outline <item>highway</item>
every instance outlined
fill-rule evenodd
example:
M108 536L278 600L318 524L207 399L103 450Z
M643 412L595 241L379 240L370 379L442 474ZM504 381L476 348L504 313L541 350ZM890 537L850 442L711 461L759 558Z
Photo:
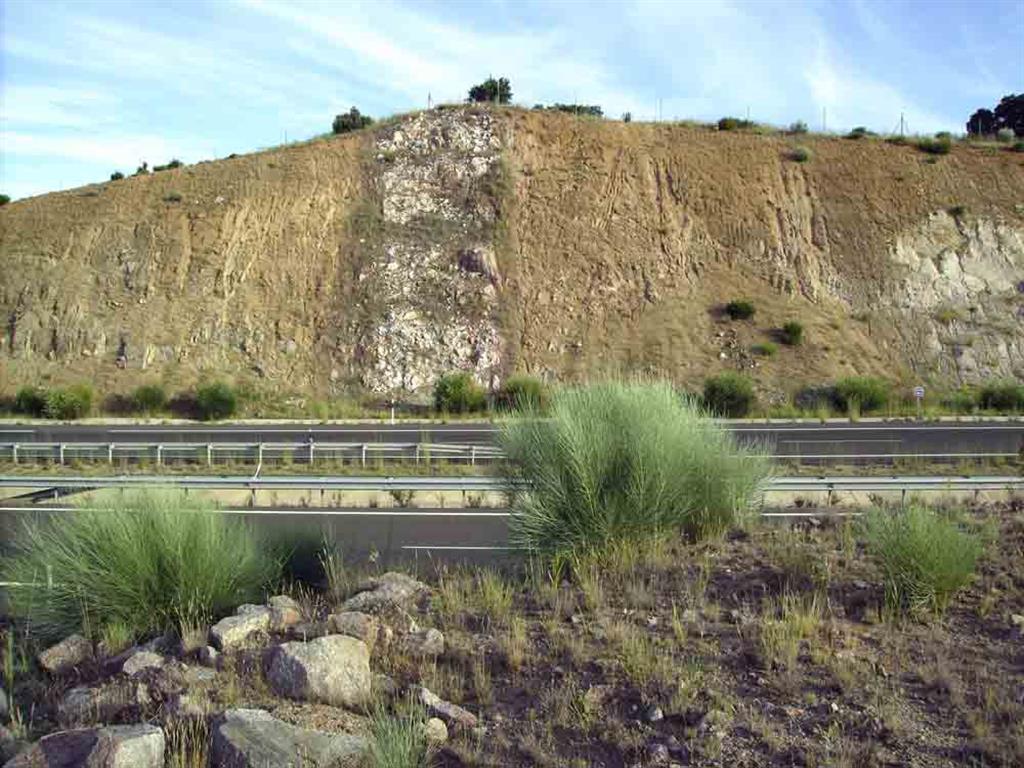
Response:
M63 443L296 443L312 441L319 443L426 443L481 446L494 444L498 427L492 423L406 423L309 424L269 423L253 424L172 424L162 425L108 424L0 424L0 444ZM844 422L817 423L773 423L729 422L725 423L741 443L765 444L775 456L880 458L885 457L940 457L965 458L976 455L1011 457L1024 451L1024 421L956 422Z

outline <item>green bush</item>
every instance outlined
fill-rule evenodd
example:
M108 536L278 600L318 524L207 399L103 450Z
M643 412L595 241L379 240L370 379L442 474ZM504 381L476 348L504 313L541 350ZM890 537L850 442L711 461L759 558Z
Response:
M486 406L486 394L482 387L476 383L471 374L464 372L453 372L441 376L434 385L434 398L435 408L438 412L453 413L465 413L484 410Z
M866 517L864 529L868 550L879 563L884 574L887 603L891 609L915 614L926 613L943 614L957 590L968 584L982 550L980 538L962 527L953 520L925 507L913 506L905 510L873 510Z
M512 91L509 79L504 77L496 78L490 77L483 82L470 88L467 101L472 102L487 102L503 104L510 104L512 97Z
M778 351L778 345L772 342L764 342L756 344L751 347L751 351L755 354L766 357L774 357Z
M789 151L788 157L795 162L808 162L811 158L810 150L804 147L796 147Z
M878 135L863 126L858 126L851 130L846 138L851 139L859 139Z
M239 518L218 512L208 503L181 493L152 492L101 494L89 502L90 508L40 519L27 524L13 543L13 553L0 564L4 580L27 586L10 589L11 608L37 632L47 637L60 637L79 630L97 639L107 626L124 625L136 639L187 626L202 625L230 611L239 604L259 599L262 589L279 577L280 561Z
M0 194L0 206L7 205L10 201L11 198L5 194Z
M861 412L866 412L881 409L888 403L890 394L890 384L883 380L871 377L851 377L838 381L835 386L837 405L840 409L849 412L852 408Z
M943 155L948 154L951 150L952 142L948 139L941 139L924 137L917 141L917 148L925 153L935 155Z
M1011 381L985 383L978 393L978 402L980 407L985 410L1012 411L1024 411L1024 384Z
M1018 140L1012 145L1012 150L1016 152L1024 152L1024 140Z
M212 420L229 418L237 412L238 399L237 394L231 386L223 382L215 382L198 388L196 395L196 404L200 417L204 420Z
M723 131L729 131L754 127L755 123L753 121L732 117L722 117L717 124L718 130Z
M163 197L165 202L177 203L182 201L183 198L181 194L177 192L171 192Z
M92 410L94 398L94 392L88 384L79 384L70 387L50 390L46 395L46 402L44 414L47 418L65 420L82 418L88 415Z
M703 393L703 401L706 408L713 413L723 417L734 418L740 418L746 416L750 411L755 402L755 398L752 383L748 378L737 373L727 372L710 378L705 381Z
M748 300L733 300L725 305L725 311L731 319L735 320L751 318L755 313L755 308L752 302Z
M942 401L943 406L956 413L973 413L977 408L978 404L976 394L968 388L961 388L947 395Z
M143 385L135 389L131 397L132 408L136 411L148 414L157 413L165 409L168 399L165 390L161 385L155 384Z
M802 343L804 335L804 326L798 321L789 321L782 326L781 333L781 339L785 345L796 346Z
M47 399L47 391L41 387L31 386L26 386L19 389L15 395L14 404L14 408L15 412L23 415L40 418L45 415Z
M358 130L373 124L373 118L361 114L359 110L353 106L348 113L339 114L334 119L332 126L333 133L340 134Z
M1004 143L1009 143L1014 142L1016 135L1015 131L1011 128L1002 128L997 131L996 136L997 141Z
M120 180L124 178L124 174L119 171L114 171L110 176L110 181L115 181Z
M808 132L808 127L807 123L801 120L798 120L790 125L788 129L788 133L796 135L805 134Z
M504 410L544 411L548 405L548 395L547 388L541 380L535 377L520 375L511 377L505 382L498 395L498 406Z
M177 159L173 159L166 164L153 166L153 172L158 172L167 170L171 169L175 169L183 166L183 163Z
M498 440L508 459L505 465L512 495L511 540L517 545L552 556L596 552L630 542L648 542L684 531L694 536L717 534L729 528L740 514L748 511L769 470L767 459L756 450L738 447L730 433L711 419L689 399L681 399L669 384L605 384L559 389L553 396L547 418L526 414L515 415L504 423Z

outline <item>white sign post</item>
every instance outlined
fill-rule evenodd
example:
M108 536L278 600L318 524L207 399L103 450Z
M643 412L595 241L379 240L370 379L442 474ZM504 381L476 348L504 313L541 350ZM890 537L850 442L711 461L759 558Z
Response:
M916 401L918 418L920 419L922 415L922 403L925 393L924 387L919 385L914 388L914 396Z

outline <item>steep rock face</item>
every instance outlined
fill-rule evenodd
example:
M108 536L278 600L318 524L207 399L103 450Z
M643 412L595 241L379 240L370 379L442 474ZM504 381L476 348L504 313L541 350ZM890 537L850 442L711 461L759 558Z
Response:
M0 314L0 387L9 392L23 382L93 380L102 392L124 391L149 378L176 389L213 374L292 392L324 394L356 387L379 393L425 394L439 372L464 368L488 385L517 370L566 379L640 372L695 384L718 369L748 369L770 393L858 372L945 383L1024 374L1021 282L1024 278L1024 162L1018 154L961 147L938 160L907 146L809 136L810 162L792 163L788 138L672 124L626 124L556 114L466 107L417 113L363 132L16 202L0 209ZM806 343L769 360L748 353L790 318L805 323ZM753 299L758 313L751 323L725 324L716 308L738 296ZM114 363L123 352L127 370Z

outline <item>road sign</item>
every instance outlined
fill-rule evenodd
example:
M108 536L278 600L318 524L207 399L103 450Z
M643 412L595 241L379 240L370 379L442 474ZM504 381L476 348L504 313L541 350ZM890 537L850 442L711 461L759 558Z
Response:
M925 394L925 390L923 386L916 386L914 389L914 395L917 400L922 400Z

